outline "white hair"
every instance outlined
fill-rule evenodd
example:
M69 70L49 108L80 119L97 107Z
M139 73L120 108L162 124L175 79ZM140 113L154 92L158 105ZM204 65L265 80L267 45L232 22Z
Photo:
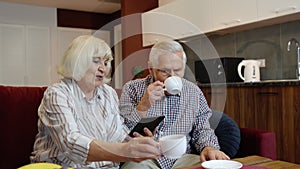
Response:
M159 56L163 55L167 55L172 54L177 52L181 52L182 53L183 61L183 65L185 65L187 60L186 57L186 55L181 44L179 42L175 41L162 41L157 43L156 43L151 49L149 56L149 62L151 62L153 67L157 67L159 63L158 64L158 60Z
M64 77L73 79L77 81L79 81L84 76L90 65L94 56L107 57L108 59L107 67L111 70L111 62L113 59L110 47L102 40L91 35L84 35L76 38L71 42L68 48L65 52L64 54L62 63L58 66L57 70L59 74L60 74ZM104 82L107 83L110 81L110 73L108 76L104 78Z

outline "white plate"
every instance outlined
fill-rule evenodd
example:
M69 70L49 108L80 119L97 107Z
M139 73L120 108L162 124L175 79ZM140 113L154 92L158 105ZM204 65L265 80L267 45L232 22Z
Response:
M243 166L242 163L230 160L209 160L211 161L206 161L201 164L203 168L208 169L239 169Z

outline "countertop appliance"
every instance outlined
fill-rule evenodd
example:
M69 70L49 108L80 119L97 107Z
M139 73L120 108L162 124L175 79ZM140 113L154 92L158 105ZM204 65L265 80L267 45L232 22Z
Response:
M260 80L260 68L261 62L257 60L243 60L243 61L239 63L238 68L238 73L240 77L240 78L244 80L244 82L259 82ZM244 72L242 75L242 69L244 66Z
M235 82L242 82L243 80L239 77L238 73L237 68L239 64L245 58L235 57L224 57L222 58L216 58L204 60L195 61L195 75L197 82L202 83L216 83Z

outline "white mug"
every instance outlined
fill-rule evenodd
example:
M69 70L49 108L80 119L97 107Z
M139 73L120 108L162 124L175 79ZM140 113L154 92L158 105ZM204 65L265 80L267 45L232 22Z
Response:
M177 159L181 157L182 155L186 153L187 144L186 137L185 135L167 135L169 136L164 136L159 139L160 148L161 148L163 155L167 157L168 158L173 159Z
M164 83L165 85L165 90L170 94L175 95L180 93L182 89L182 81L180 77L176 76L171 76L167 78Z

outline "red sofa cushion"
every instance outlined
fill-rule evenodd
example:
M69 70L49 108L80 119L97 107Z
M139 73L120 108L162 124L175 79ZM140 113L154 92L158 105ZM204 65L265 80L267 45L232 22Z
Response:
M2 155L0 159L0 168L10 169L14 169L24 165L30 163L30 155L33 149L34 140L37 133L37 111L41 101L43 94L47 87L27 87L5 86L0 86L0 128L2 136L0 140L0 148Z
M241 138L240 148L238 152L237 157L243 157L251 155L258 155L276 160L277 156L276 155L276 136L274 132L253 129L247 128L240 128L241 134Z

